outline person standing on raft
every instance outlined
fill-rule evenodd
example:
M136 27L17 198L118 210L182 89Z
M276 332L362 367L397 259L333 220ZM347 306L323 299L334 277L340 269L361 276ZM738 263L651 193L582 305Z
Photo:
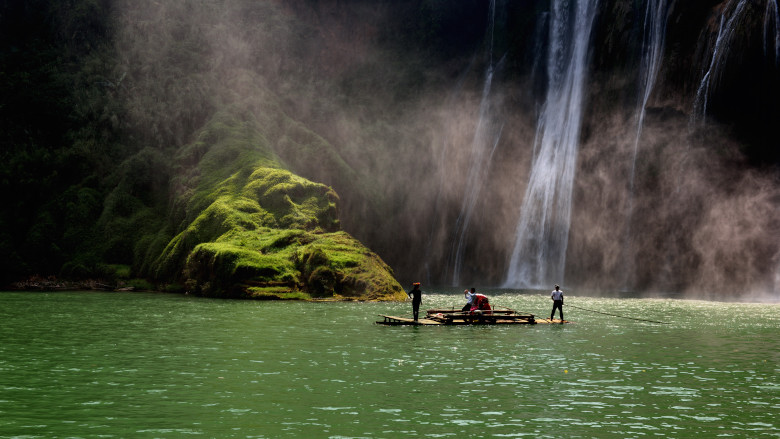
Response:
M412 298L412 302L413 310L414 321L418 321L419 309L420 305L422 301L422 292L420 289L420 282L415 282L411 291L407 292L408 296Z
M551 294L551 298L553 301L553 308L551 314L550 321L552 321L555 313L556 307L559 311L560 319L563 324L563 320L564 321L562 308L564 299L563 291L560 290L559 285L555 285L554 289Z

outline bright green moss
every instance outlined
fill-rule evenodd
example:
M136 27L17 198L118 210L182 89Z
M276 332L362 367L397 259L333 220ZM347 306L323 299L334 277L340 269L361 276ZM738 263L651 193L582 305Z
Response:
M376 300L387 299L403 299L405 295L401 287L392 276L392 269L377 256L358 241L345 232L336 232L316 235L316 239L306 247L304 251L320 250L327 258L326 265L338 275L337 280L338 287L333 295L347 298L355 298Z
M186 207L180 231L167 245L150 267L158 279L176 279L193 293L217 297L272 299L345 298L356 299L403 299L403 291L392 275L392 270L375 254L340 229L337 194L327 186L307 180L284 169L268 148L267 142L252 125L221 117L211 123L181 155L182 162L194 166L182 169L180 200L175 204Z
M334 191L326 186L308 181L285 170L263 167L255 170L250 176L246 185L243 189L243 194L254 199L273 216L273 222L267 221L267 225L282 228L301 229L312 230L317 228L327 231L338 230L339 226L338 213L336 205L338 198Z
M297 273L292 262L282 256L274 254L268 255L256 250L221 242L211 242L198 245L190 254L186 263L185 274L186 279L196 291L208 295L225 295L233 297L239 297L243 295L245 289L244 285L269 286L285 286L292 291L297 283Z
M284 287L248 287L246 290L246 298L264 300L309 300L313 298L309 294L299 291L292 290Z

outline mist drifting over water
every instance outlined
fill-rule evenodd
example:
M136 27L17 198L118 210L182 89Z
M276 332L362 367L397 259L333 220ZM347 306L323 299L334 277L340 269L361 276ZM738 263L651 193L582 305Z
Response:
M420 280L432 284L538 286L556 284L594 292L619 290L686 293L699 297L746 297L776 300L780 294L780 194L776 133L770 126L777 114L779 90L777 6L774 0L750 2L726 1L697 6L663 2L570 2L573 11L560 11L553 0L520 5L500 0L439 5L411 1L117 2L117 78L126 73L127 100L140 110L128 115L135 130L151 142L188 141L188 128L224 106L242 107L256 119L275 117L263 103L278 102L274 109L311 130L333 149L332 156L285 157L285 140L266 133L277 152L301 176L332 185L342 198L341 215L343 227L379 253L394 268L400 281ZM588 41L577 40L577 100L559 102L560 116L571 124L565 149L551 139L554 102L568 85L549 76L573 56L550 57L559 41L551 29L565 13L576 24L574 9L588 7ZM167 124L160 123L160 102L180 101L180 115L166 115ZM569 200L533 216L538 199ZM177 70L177 83L161 83L155 79L169 69ZM351 172L335 171L329 161L344 162ZM566 177L570 190L552 184ZM566 155L567 165L551 165ZM537 167L548 157L550 168Z

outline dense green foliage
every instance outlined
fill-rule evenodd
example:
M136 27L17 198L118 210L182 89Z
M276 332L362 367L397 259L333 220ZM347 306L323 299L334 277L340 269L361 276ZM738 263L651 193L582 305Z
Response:
M118 109L98 83L102 66L112 55L110 37L107 31L108 8L99 2L77 2L71 10L63 4L45 1L4 2L0 9L0 154L0 190L3 208L0 212L0 263L3 282L31 273L56 274L64 263L80 256L96 264L99 258L89 256L95 230L92 226L100 214L107 187L102 181L115 170L114 160L120 160L124 154L112 125L112 112Z
M114 10L124 5L77 0L70 8L45 1L6 5L0 13L4 25L0 51L2 158L0 181L4 207L0 216L0 261L4 283L36 274L72 279L97 278L102 282L151 287L165 288L226 297L303 298L313 297L396 298L401 290L388 265L340 228L337 194L329 187L292 174L272 150L272 141L300 168L314 156L347 179L355 175L328 143L286 115L257 73L247 72L232 79L245 82L253 91L235 100L239 106L227 107L218 72L200 64L206 48L195 23L176 22L176 5L148 18L143 5L126 6L121 16ZM127 34L109 35L107 31L125 25L124 19L145 31L150 45L126 40ZM183 39L172 41L167 33L171 24ZM154 62L155 51L168 61L173 57L179 62ZM116 47L127 53L117 59Z

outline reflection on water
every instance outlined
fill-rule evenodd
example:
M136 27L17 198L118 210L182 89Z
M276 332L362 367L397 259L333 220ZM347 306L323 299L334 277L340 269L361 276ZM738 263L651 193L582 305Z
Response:
M603 299L569 296L568 303L615 314L671 322L661 326L565 308L566 316L576 324L499 327L387 327L373 324L379 314L410 315L411 303L299 303L223 301L172 295L86 293L0 293L0 437L239 437L379 438L384 437L558 437L606 438L649 437L779 437L780 387L778 380L780 306L649 299ZM552 306L547 294L491 292L491 303L545 316ZM462 307L460 294L425 294L423 307Z

